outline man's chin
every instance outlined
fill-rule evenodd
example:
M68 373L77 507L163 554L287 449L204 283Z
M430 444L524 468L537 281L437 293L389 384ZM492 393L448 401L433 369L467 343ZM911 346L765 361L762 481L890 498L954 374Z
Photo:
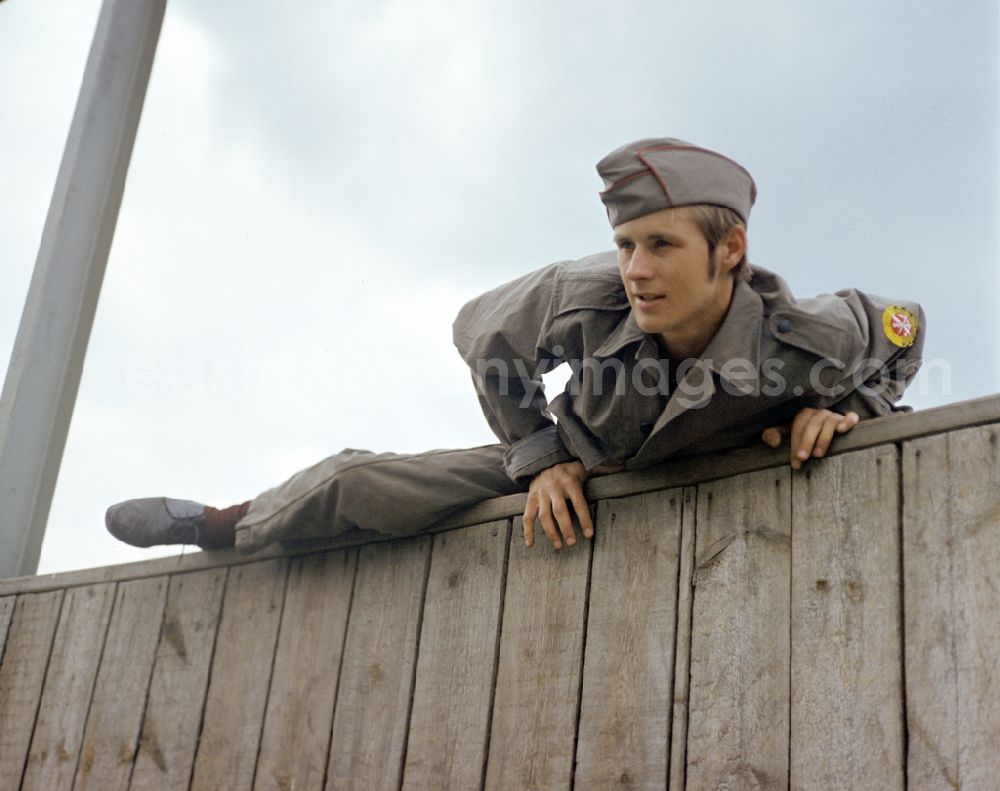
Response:
M635 314L638 327L645 333L655 335L660 335L671 330L672 325L662 320L658 320L650 318L644 318Z

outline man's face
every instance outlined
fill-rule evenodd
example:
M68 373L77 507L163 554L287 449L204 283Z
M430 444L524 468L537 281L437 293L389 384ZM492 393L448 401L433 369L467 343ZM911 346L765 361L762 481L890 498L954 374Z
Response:
M727 311L732 292L731 263L732 251L721 244L715 253L716 266L710 267L709 245L687 207L660 210L621 224L614 228L620 274L638 325L644 332L662 335L670 352L700 353L717 331Z

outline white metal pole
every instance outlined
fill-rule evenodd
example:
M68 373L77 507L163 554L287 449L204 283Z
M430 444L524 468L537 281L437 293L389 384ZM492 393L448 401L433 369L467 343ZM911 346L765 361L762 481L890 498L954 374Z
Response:
M41 240L40 249L0 401L0 578L32 574L36 572L42 541L82 371L84 359L123 192L126 175L167 0L104 0Z

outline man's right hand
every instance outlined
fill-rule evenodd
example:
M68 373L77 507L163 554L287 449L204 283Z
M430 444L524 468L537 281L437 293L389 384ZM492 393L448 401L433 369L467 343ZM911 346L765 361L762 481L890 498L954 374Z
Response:
M565 544L570 547L577 542L572 518L574 511L585 538L593 537L594 530L588 505L584 495L583 486L589 475L582 463L578 461L557 464L544 470L534 477L529 487L527 502L523 517L524 540L528 548L533 547L535 520L539 520L546 536L557 550ZM615 473L624 470L624 465L601 465L592 470L590 474L599 475Z

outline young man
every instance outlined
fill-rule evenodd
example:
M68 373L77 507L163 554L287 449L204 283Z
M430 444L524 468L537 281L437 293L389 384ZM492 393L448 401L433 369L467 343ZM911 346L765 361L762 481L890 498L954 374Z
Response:
M917 304L884 300L852 289L797 302L779 276L747 264L746 222L757 191L747 170L720 154L673 138L636 141L613 151L596 166L606 188L601 194L614 232L616 251L553 265L492 290L465 305L454 324L455 345L471 368L484 415L502 444L471 449L403 455L344 450L249 502L220 511L187 501L156 498L128 501L109 508L106 526L117 538L137 546L191 542L207 548L237 545L249 552L278 539L336 535L352 530L397 535L413 534L480 500L527 490L523 539L531 547L537 523L555 549L576 543L574 516L586 538L594 532L582 485L590 475L642 468L673 457L739 446L759 436L774 448L790 433L792 468L826 453L834 434L848 432L859 420L890 413L920 364L924 318ZM540 375L564 361L572 372L565 391L548 403L543 394Z

